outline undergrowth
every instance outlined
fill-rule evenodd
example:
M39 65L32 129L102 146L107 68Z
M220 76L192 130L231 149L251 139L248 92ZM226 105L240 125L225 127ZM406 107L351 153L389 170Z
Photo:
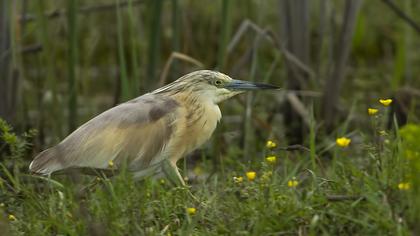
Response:
M310 158L312 151L284 151L279 141L262 142L260 155L251 162L244 163L238 155L226 157L225 175L219 172L208 175L202 162L197 163L195 168L189 171L190 187L173 187L163 179L149 179L135 182L127 171L111 179L85 176L54 176L50 178L28 174L26 157L34 131L19 136L15 134L9 125L1 121L1 146L0 223L1 231L14 235L88 235L218 235L223 234L244 235L408 235L418 232L419 192L419 150L415 140L420 134L420 126L411 124L395 131L373 128L375 135L368 135L358 131L347 136L350 141L346 146L332 140L315 148L316 158L315 167Z

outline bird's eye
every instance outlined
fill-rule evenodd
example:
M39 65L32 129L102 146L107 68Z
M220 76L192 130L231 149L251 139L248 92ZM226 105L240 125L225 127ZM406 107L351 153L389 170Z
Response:
M217 86L219 86L223 84L224 83L220 80L215 80L214 84Z

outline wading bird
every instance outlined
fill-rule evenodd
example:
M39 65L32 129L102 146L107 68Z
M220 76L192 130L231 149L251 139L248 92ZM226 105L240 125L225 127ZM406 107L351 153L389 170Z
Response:
M246 91L265 89L279 89L272 85L235 80L222 73L208 70L201 70L190 73L163 87L112 108L100 114L78 128L57 145L38 154L29 166L30 171L38 174L49 175L55 172L75 168L87 168L107 170L120 168L124 166L133 173L134 178L142 178L148 176L165 176L176 185L185 185L176 165L177 161L201 145L210 138L218 122L222 118L218 103Z

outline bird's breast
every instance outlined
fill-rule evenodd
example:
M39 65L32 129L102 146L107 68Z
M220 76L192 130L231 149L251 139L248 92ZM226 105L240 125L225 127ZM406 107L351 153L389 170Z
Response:
M207 104L202 104L195 106L186 107L185 111L184 109L185 114L182 119L179 120L178 129L178 142L174 148L179 150L183 150L183 154L185 155L191 152L206 142L210 138L216 127L218 122L221 118L221 112L219 108L216 104L209 103ZM173 156L171 160L175 162L180 159L183 155L181 156Z
M189 153L200 146L210 138L216 127L218 122L221 117L221 113L219 108L217 105L209 103L210 104L204 104L192 111L190 111L190 118L189 116L186 123L187 125L185 131L185 137L189 144L188 151Z

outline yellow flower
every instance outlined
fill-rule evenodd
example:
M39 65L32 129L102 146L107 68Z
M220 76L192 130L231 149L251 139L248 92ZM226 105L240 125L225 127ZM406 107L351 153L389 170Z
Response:
M379 101L382 105L387 106L388 106L392 103L392 99L379 99Z
M204 173L203 169L199 166L197 165L193 170L194 174L198 176L202 175Z
M268 140L266 144L266 147L269 149L275 148L277 146L276 143L271 140Z
M409 160L411 160L420 159L420 152L418 151L410 150L406 150L404 151L405 157Z
M160 179L160 184L164 185L166 183L165 179Z
M368 115L372 116L378 113L379 110L374 108L368 108Z
M9 214L8 217L9 220L12 221L16 221L17 220L15 216L13 214Z
M270 164L274 164L276 161L276 156L270 156L266 157L266 162L268 162Z
M115 165L114 164L112 160L111 159L108 163L108 167L111 168Z
M239 177L233 177L233 179L235 183L239 183L243 182L243 177L241 176Z
M252 171L248 172L246 172L247 179L250 181L253 181L256 177L256 172Z
M197 210L195 209L197 208L189 207L191 208L187 208L186 210L189 215L195 215Z
M384 130L380 130L382 131L379 131L379 133L382 137L383 136L387 135L387 132Z
M299 183L294 176L292 179L287 182L288 187L293 188L295 188Z
M409 190L411 186L411 184L407 182L402 182L398 184L398 189L403 190Z
M336 144L340 147L345 147L349 146L350 142L351 144L351 139L344 137L340 137L342 138L337 138L336 140Z

